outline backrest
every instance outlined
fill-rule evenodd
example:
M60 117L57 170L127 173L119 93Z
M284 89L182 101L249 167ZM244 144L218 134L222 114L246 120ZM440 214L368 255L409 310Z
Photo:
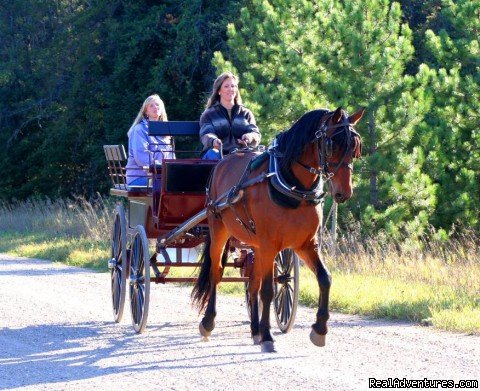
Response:
M126 181L126 171L124 167L124 163L127 158L125 150L123 145L103 145L108 167L109 175L112 181L113 188L123 190L127 190Z
M149 135L154 136L194 136L198 138L199 134L200 126L198 121L149 121Z

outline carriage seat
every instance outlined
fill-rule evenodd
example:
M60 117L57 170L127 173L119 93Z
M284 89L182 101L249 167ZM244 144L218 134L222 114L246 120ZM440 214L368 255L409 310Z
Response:
M151 187L147 186L127 186L126 181L126 174L125 163L127 159L127 156L123 145L105 145L103 146L107 162L109 175L112 182L112 186L110 193L114 195L129 197L141 196L151 192Z

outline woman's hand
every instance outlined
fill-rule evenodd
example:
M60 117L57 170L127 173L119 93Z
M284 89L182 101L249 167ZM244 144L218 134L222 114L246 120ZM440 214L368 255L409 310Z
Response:
M215 149L220 150L220 149L222 145L222 143L220 139L215 139L212 144L212 147Z
M253 142L253 137L251 134L247 133L243 135L242 135L241 139L237 139L237 142L240 144L246 145L247 146Z

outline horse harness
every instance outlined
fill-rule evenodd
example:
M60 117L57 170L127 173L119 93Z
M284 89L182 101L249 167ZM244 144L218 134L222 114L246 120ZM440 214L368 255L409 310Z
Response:
M335 125L327 125L329 116L315 133L315 137L311 142L319 142L318 150L320 162L320 168L310 167L296 160L300 166L318 177L310 189L299 189L297 185L288 184L281 172L278 160L283 157L283 153L279 151L276 138L266 152L252 159L246 167L237 184L214 200L210 198L209 186L206 190L207 194L207 207L216 218L221 218L221 211L216 207L222 202L226 201L236 217L236 221L245 228L248 234L256 233L255 223L248 212L244 195L244 189L262 182L268 178L272 187L283 196L291 199L298 204L302 201L307 201L315 206L322 201L326 194L323 190L325 184L333 177L340 167L346 167L353 171L353 165L344 162L351 145L351 140L349 136L347 147L339 163L334 165L333 172L330 168L327 158L332 156L333 150L332 138L348 129L352 134L357 134L352 128L348 120ZM249 177L256 164L262 163L268 158L269 160L268 171L264 171L253 178ZM243 199L243 206L248 222L243 221L233 206ZM328 137L327 132L335 128L341 128L332 135ZM252 149L245 148L234 152L252 151Z

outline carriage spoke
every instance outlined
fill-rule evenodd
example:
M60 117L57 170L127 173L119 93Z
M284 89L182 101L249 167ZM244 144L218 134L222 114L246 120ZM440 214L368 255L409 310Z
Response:
M281 251L277 256L276 261L277 259L277 268L278 272L282 272L284 267L284 259L283 254Z
M113 288L113 292L115 308L117 310L119 307L120 296L121 280L121 274L115 269L114 273L115 279Z
M111 256L108 262L108 266L111 273L111 296L114 318L115 322L119 322L123 316L123 312L126 290L126 278L125 271L127 268L127 262L125 250L126 244L126 222L124 210L122 206L118 205L115 210L114 222L111 237Z
M280 293L279 294L280 298L278 306L280 313L281 324L282 323L284 323L284 319L283 321L284 315L285 293L283 285L280 289Z
M150 280L150 265L147 250L148 242L144 228L141 226L137 226L136 231L133 237L130 257L131 261L130 270L130 299L132 322L134 328L137 333L142 333L145 327L148 314L148 307Z
M285 325L288 320L288 315L287 317L288 311L288 304L286 298L284 293L282 303L281 321L282 325Z
M118 234L119 229L118 228L118 217L115 218L113 233L112 238L112 257L117 258L118 252L117 247L119 235Z
M278 303L281 298L281 289L278 289L276 286L275 288L275 296L274 301Z
M138 296L139 314L139 323L143 315L144 299L144 294L143 287L144 286L140 285L138 287Z
M138 286L136 291L137 301L137 316L136 323L139 324L141 323L143 312L143 298L141 290L141 286Z
M289 307L291 308L291 307L293 303L292 293L292 289L290 285L287 285L286 288L286 296L287 300L286 300Z
M138 290L138 287L135 287L135 318L134 320L137 325L140 321L141 317L141 302Z
M137 316L136 297L135 288L136 287L132 286L131 291L131 303L132 315L132 319L135 324Z
M290 310L290 304L288 296L288 291L287 289L285 293L284 304L284 310L283 314L284 314L282 323L285 324L288 322Z
M288 265L288 268L286 272L287 275L290 276L292 275L292 271L294 266L294 262L295 261L291 260ZM289 250L289 258L291 258L293 254L291 254L292 250L289 249L288 252Z
M285 320L285 324L287 324L289 319L290 319L292 306L293 302L291 293L289 285L288 284L285 288L285 294L286 298L285 299L286 315Z
M112 301L114 309L114 311L116 310L117 306L117 278L116 273L114 268L111 273L111 283L112 297Z
M121 234L120 225L118 224L116 228L115 245L116 248L115 257L117 261L117 263L120 258L121 252Z
M135 250L132 246L132 257L130 267L130 279L135 278L133 277L137 274L136 267L135 254L134 252Z

